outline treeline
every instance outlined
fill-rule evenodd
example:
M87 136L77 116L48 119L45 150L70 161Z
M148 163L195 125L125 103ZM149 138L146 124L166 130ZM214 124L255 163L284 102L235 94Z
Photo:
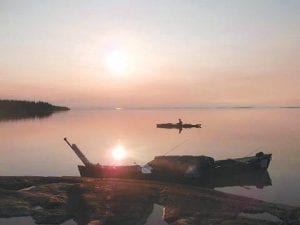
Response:
M50 115L53 113L57 111L65 111L70 109L68 107L58 106L53 105L49 103L45 102L37 101L39 102L31 101L9 100L0 100L0 117L5 118L16 118L16 119L24 117L24 118L29 117L41 117Z

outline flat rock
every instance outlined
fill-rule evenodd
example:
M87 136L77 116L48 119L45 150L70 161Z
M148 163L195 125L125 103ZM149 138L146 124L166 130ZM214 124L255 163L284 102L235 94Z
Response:
M0 177L0 217L32 216L36 223L59 224L71 219L80 225L92 224L103 225L143 225L152 211L154 204L164 205L164 220L171 225L236 225L241 224L250 225L254 224L271 225L281 223L261 219L240 217L241 213L253 214L266 213L278 218L283 223L289 225L300 224L300 209L295 207L270 203L245 197L228 194L208 189L191 186L151 181L139 180L109 179L100 179L69 177Z

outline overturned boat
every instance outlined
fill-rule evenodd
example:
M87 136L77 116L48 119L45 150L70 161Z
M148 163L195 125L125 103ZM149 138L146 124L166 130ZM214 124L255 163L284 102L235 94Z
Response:
M83 163L85 165L78 165L79 172L82 177L107 178L145 179L185 183L200 185L211 187L254 185L258 187L261 187L272 184L267 171L268 167L270 163L272 155L260 152L251 157L221 160L216 161L212 158L207 156L156 156L154 159L143 166L138 165L116 166L94 164L90 162L76 145L70 143L65 137L64 139L71 148Z

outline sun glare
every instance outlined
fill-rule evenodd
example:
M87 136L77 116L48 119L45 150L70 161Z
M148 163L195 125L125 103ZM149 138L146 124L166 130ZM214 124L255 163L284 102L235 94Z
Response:
M110 52L106 59L106 64L108 68L112 73L121 74L125 73L127 71L128 65L128 57L124 52L117 50L113 50L115 51Z
M115 147L112 151L112 155L115 160L123 160L126 156L126 152L123 146L121 145L119 145Z

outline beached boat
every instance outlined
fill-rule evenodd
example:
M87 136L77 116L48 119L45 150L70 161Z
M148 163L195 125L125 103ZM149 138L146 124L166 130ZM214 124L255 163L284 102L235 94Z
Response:
M154 158L155 159L146 164L152 168L151 176L157 179L163 180L163 179L186 180L190 180L194 179L204 181L206 181L212 178L218 178L235 176L239 176L241 177L246 174L253 173L259 173L263 171L267 171L269 165L271 160L272 156L271 154L265 154L262 152L256 153L256 155L249 157L221 160L215 161L212 157L204 156L158 156Z
M219 187L225 182L233 184L237 181L246 180L241 183L255 183L262 173L265 173L270 163L272 155L260 152L251 157L221 160L216 161L212 158L207 156L157 156L151 161L144 166L137 165L117 166L94 164L89 161L75 144L70 144L66 138L64 139L71 148L83 163L85 165L78 165L79 172L82 177L109 178L143 179L146 179L186 183L200 184L204 186L209 186L218 184ZM246 177L251 177L250 181ZM268 180L264 183L270 183ZM258 179L262 184L261 179Z

